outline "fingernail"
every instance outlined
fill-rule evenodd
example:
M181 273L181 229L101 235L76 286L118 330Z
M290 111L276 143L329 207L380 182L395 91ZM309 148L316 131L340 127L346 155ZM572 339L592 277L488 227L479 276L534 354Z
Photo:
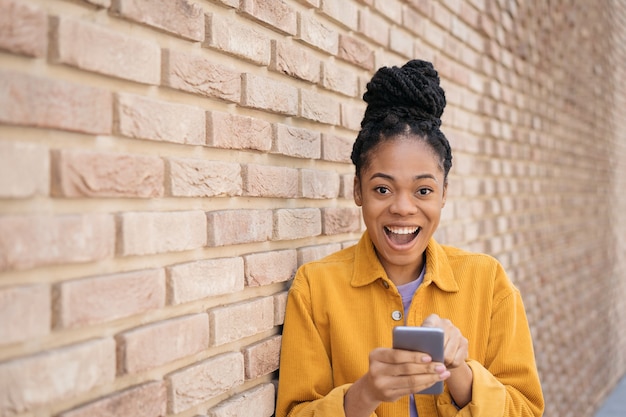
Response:
M437 365L435 368L436 372L441 373L445 371L446 371L446 367L443 365Z

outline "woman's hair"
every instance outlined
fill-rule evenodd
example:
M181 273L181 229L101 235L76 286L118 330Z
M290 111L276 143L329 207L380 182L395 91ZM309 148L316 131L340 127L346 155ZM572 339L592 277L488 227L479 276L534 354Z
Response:
M445 181L452 164L451 148L447 139L440 129L441 119L446 102L444 90L440 86L440 80L437 72L429 61L411 60L401 67L383 67L378 70L367 85L363 98L367 104L360 131L353 146L351 158L356 168L356 175L359 176L363 167L367 165L372 150L385 140L400 135L413 134L425 141L439 158Z

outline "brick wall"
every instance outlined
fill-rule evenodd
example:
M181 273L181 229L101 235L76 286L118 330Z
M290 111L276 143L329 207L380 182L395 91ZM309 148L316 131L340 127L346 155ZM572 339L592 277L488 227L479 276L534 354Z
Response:
M380 65L398 65L415 56L434 61L449 99L443 126L455 151L448 202L437 238L442 242L496 255L524 294L547 404L546 417L589 417L626 369L626 69L626 3L614 1L391 0L0 0L0 416L76 417L89 416L272 416L286 291L298 265L352 244L361 234L361 217L352 200L353 169L348 159L364 108L361 96L366 82Z

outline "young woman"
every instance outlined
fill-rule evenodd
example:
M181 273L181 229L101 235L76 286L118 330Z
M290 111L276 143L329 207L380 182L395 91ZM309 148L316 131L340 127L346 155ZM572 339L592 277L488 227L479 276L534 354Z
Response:
M355 165L354 200L361 209L366 229L357 245L302 266L298 271L289 293L283 333L276 416L429 417L439 416L512 417L542 416L544 406L527 319L519 291L512 285L498 261L491 257L441 245L433 239L447 197L447 179L452 161L450 145L440 128L445 99L438 75L430 63L414 59L401 67L381 67L369 83L364 97L367 107L352 153L352 160ZM445 334L443 363L434 362L426 353L391 348L393 328L400 325L442 328ZM439 381L445 381L443 394L435 395L415 394Z

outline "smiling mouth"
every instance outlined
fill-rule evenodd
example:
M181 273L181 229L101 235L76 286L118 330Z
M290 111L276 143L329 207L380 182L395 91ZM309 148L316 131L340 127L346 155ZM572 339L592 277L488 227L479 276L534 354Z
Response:
M420 227L397 227L385 226L384 229L387 236L392 243L399 245L403 245L409 243L415 239L419 233L421 229Z

